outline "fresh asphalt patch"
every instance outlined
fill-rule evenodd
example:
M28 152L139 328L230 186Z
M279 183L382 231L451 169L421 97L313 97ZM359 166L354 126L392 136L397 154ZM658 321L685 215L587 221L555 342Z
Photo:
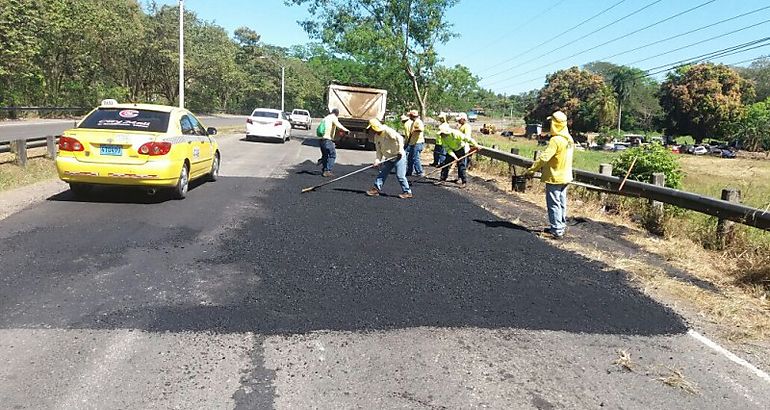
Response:
M135 205L122 196L113 201L81 202L49 202L35 212L47 213L48 227L14 231L14 216L6 221L0 233L3 264L1 326L8 328L44 328L141 329L149 331L253 332L260 334L304 333L319 330L368 331L426 326L443 327L512 328L606 334L641 335L679 334L687 331L684 322L671 311L630 286L626 275L552 246L518 226L504 222L450 190L424 184L415 189L416 199L369 198L361 193L372 184L374 170L307 194L299 194L302 188L319 183L319 177L295 171L271 188L255 194L251 188L260 185L248 178L228 178L196 188L187 200ZM208 240L196 240L199 234L220 221L221 201L229 194L253 205L253 210ZM386 183L385 192L399 193L393 176ZM335 171L339 176L358 168L338 166ZM205 287L205 300L201 300L201 287Z

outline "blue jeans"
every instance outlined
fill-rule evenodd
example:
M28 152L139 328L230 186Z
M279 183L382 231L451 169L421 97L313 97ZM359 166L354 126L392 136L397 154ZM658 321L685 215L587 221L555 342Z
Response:
M433 154L434 164L438 165L439 166L444 163L446 156L446 151L443 145L435 145L434 148Z
M410 176L414 173L419 174L423 174L423 170L420 155L424 148L424 143L418 143L414 145L408 145L406 148L407 164L406 175Z
M328 139L322 139L320 142L320 148L322 157L321 159L323 168L322 169L323 172L331 172L336 160L336 149L335 145L333 141Z
M467 171L466 173L468 158L465 158L460 160L457 164L458 176L463 183L467 183ZM440 181L446 181L448 177L451 166L447 166L441 170ZM450 164L454 161L454 158L447 154L443 163L441 164L442 166ZM458 159L466 155L465 149L455 150L454 152Z
M546 184L546 198L548 214L551 232L557 235L563 235L566 229L567 215L567 190L568 184Z
M394 160L382 162L380 165L380 171L375 181L375 187L381 191L384 183L393 168L395 168L397 178L400 184L403 193L412 193L406 175L406 158L403 157L399 160Z

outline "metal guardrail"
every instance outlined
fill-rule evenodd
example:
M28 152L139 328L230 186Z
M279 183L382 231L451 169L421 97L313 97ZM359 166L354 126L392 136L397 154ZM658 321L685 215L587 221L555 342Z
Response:
M87 111L87 108L77 107L0 107L0 111L44 111L58 111L62 112L67 111L74 111L78 112Z
M47 151L46 156L50 158L55 158L57 151L58 136L47 136L45 137L37 137L17 138L11 141L0 142L0 153L14 152L16 155L15 163L20 166L26 166L28 159L28 155L27 150L32 148L47 147Z
M621 192L618 189L624 179L618 177L576 169L573 176L577 182L585 183L597 188L604 193L629 197L643 198L675 206L708 215L765 230L770 230L770 210L763 210L724 200L666 187L627 179ZM530 167L534 161L528 158L487 147L482 147L479 155L520 167ZM435 143L435 138L426 138L427 142Z

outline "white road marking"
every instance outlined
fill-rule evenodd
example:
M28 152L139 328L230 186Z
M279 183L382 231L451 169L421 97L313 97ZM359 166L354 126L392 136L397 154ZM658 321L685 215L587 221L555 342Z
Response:
M765 381L770 383L770 375L743 359L719 345L715 342L702 335L693 329L689 329L687 333L690 336L703 344L721 354L733 362L742 366L748 369Z

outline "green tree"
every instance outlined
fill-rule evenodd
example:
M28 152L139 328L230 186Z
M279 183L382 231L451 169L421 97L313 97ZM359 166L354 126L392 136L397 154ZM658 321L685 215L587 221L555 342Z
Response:
M445 18L447 10L456 4L459 0L409 0L403 1L381 0L350 1L342 0L285 0L288 5L309 5L309 9L315 18L302 23L308 34L328 44L333 51L348 55L359 61L381 70L384 78L395 82L380 85L389 89L398 87L397 79L390 76L396 71L403 73L411 86L414 101L425 115L429 96L426 87L433 78L433 72L439 61L435 46L446 42L454 36Z
M611 84L616 94L620 100L618 105L620 129L650 131L658 128L662 115L662 110L657 93L661 87L653 78L645 76L645 72L639 69L601 61L585 64L585 69L603 77L606 84ZM622 91L623 97L617 92ZM617 78L620 72L622 78Z
M666 127L669 133L680 135L691 135L698 143L707 137L723 138L728 134L730 125L740 119L744 111L744 102L754 97L754 91L750 82L744 79L734 70L724 65L717 65L709 63L680 67L668 75L666 80L661 86L660 101L665 113Z
M41 78L39 67L32 63L40 50L40 43L37 35L42 28L42 21L40 17L40 4L35 1L0 0L0 105L9 105L24 104L32 102L30 98L36 95L35 90L40 88Z
M629 179L650 183L653 173L664 173L666 186L672 188L679 189L684 175L680 165L677 159L671 151L659 144L651 144L643 146L629 149L622 152L612 160L613 170L614 176L624 177L633 163L635 163L629 175Z
M745 150L753 151L770 150L770 96L764 101L749 105L741 118L733 124L731 140L735 141Z
M621 129L622 111L623 105L627 103L634 88L640 77L638 71L627 67L621 66L612 71L610 83L613 89L617 99L617 109L618 115L617 128L619 132Z
M546 77L546 84L538 93L537 101L534 107L526 116L527 122L541 122L555 111L560 110L566 113L571 122L572 128L576 131L584 131L597 130L603 126L611 126L616 114L615 98L611 90L605 83L601 76L575 67L565 70L561 70Z
M461 65L457 65L453 67L448 67L438 66L434 71L434 80L430 86L433 96L433 105L441 110L448 111L467 111L474 107L475 100L479 90L478 81L478 77L474 76L467 67Z
M755 102L760 102L766 100L770 95L770 57L766 57L751 63L750 67L740 68L736 68L743 77L752 81L756 91Z

